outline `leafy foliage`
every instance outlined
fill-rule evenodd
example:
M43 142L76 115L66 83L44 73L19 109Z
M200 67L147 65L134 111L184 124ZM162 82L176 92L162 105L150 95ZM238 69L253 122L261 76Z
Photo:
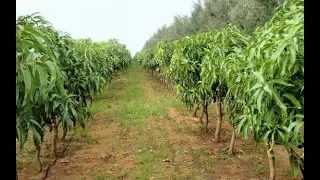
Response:
M16 24L16 42L17 46L16 51L16 104L17 108L16 115L16 127L17 137L20 142L20 147L22 148L27 139L28 131L31 130L36 144L40 144L43 138L44 132L44 125L53 123L58 119L62 120L63 128L69 130L78 120L83 127L84 125L84 120L90 118L90 112L88 108L88 101L92 99L93 95L102 90L111 80L114 73L130 64L131 58L130 53L125 46L114 40L99 43L93 42L89 39L75 40L68 35L57 32L45 19L40 16L33 15L19 17Z
M253 36L251 43L243 53L247 57L246 62L247 67L242 77L246 85L243 99L246 103L244 110L244 117L241 124L238 128L247 133L249 127L253 127L254 136L257 140L261 139L271 144L271 148L277 142L285 146L290 154L289 144L299 145L303 143L303 134L302 129L304 121L304 26L303 22L304 14L303 0L289 0L284 3L283 7L277 11L271 20L264 26L257 29Z
M304 143L304 135L303 131L304 123L304 9L303 0L287 0L275 12L271 19L264 26L258 27L250 36L231 24L222 29L196 35L189 37L187 36L173 42L173 55L167 56L167 60L163 62L164 46L162 41L153 50L159 59L158 66L165 62L170 62L169 66L169 78L173 81L183 101L187 104L194 104L205 101L210 103L216 95L223 97L232 124L242 135L244 142L248 140L251 131L256 141L264 141L272 149L275 144L282 144L290 155L292 167L296 171L298 164L303 165L303 161L295 156L292 156L291 146L301 147ZM140 56L140 61L147 65L151 59L147 56ZM171 52L171 47L166 51Z
M170 66L170 71L169 71L171 79L174 81L179 94L186 105L200 104L201 103L210 104L211 99L206 90L201 85L201 78L200 73L202 70L202 62L205 55L205 49L209 48L208 46L210 41L209 34L205 33L206 34L201 34L190 37L186 37L181 39L176 42L174 52Z

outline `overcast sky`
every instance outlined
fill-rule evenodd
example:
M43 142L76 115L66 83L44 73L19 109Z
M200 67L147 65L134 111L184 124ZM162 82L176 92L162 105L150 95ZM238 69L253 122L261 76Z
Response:
M16 16L31 14L35 12L39 12L58 30L68 32L74 38L85 38L89 37L96 41L105 41L111 38L119 39L120 42L126 44L131 53L134 54L138 51L140 51L145 41L159 28L163 25L172 23L174 15L190 15L195 0L16 0Z

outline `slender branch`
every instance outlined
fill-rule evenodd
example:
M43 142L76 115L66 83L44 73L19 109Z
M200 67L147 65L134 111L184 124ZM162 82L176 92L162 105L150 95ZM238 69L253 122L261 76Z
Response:
M47 178L48 174L50 168L55 165L56 161L60 158L62 154L64 154L66 150L71 142L73 138L72 136L68 141L68 142L63 150L64 151L61 151L55 159L49 164L48 165L44 170L42 175L41 180L45 180Z

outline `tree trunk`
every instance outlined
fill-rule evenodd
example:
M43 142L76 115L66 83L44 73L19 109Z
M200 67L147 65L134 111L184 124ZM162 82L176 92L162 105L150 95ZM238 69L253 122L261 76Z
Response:
M63 133L61 138L61 142L62 140L64 143L66 135L67 133L67 131L64 127L63 129Z
M202 105L201 110L201 114L199 118L200 121L203 125L204 123L203 119L204 111L204 105Z
M220 141L220 133L221 127L222 117L221 106L221 102L219 94L218 94L216 98L216 102L217 116L217 121L215 135L215 142L219 143Z
M57 157L57 146L58 132L58 128L61 121L61 119L58 123L55 119L53 126L53 133L54 133L52 141L52 153L54 157Z
M209 117L208 110L208 105L206 105L205 108L206 122L206 130L207 134L209 132L208 129L209 131L208 127L209 119L208 115Z
M206 133L210 132L208 130L208 105L204 105L204 109L203 107L204 110L203 111L205 115L205 119L204 123L205 129L205 133Z
M231 140L229 148L229 154L233 154L232 155L234 154L233 149L234 151L235 139L235 129L233 129L232 137Z
M38 164L39 170L38 172L41 173L42 171L42 164L40 159L41 149L40 145L36 143L35 139L34 142L34 144L36 148L36 159Z
M52 124L48 124L49 130L51 133L53 128Z
M16 180L18 180L17 172L17 168L16 171Z
M195 106L194 113L193 112L193 117L197 117L197 115L196 114L199 106L197 106L199 105Z
M269 180L275 180L276 173L275 172L275 157L273 148L271 149L270 149L271 147L269 143L267 147L268 147L268 148L267 152L269 161L269 168L270 172L269 176Z

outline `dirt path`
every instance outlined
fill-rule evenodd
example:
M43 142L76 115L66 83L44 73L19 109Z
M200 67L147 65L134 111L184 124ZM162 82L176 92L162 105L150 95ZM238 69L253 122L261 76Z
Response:
M238 154L240 158L246 160L251 167L246 166L236 158L225 153L230 139L230 128L227 123L223 123L223 142L217 145L212 142L213 135L203 133L199 119L192 117L192 113L169 91L139 66L134 65L118 75L104 93L96 97L91 109L94 115L84 130L80 128L73 132L74 138L63 158L59 159L55 166L50 170L48 179L55 180L65 180L92 179L96 180L109 179L208 179L214 180L219 179L223 180L230 179L239 180L246 179L260 179L253 173L257 173L266 179L268 175L268 163L263 146L256 146L250 141L247 146L242 145L241 140L237 139L236 146L241 149L247 154ZM38 179L39 177L35 170L34 166L19 169L20 179ZM295 179L289 175L288 170L279 168L277 179ZM288 167L288 162L282 158L278 165ZM32 159L27 162L20 163L24 166L34 163ZM215 112L208 112L213 122ZM211 106L211 111L215 110ZM210 124L211 128L214 122ZM50 141L48 145L50 149Z

